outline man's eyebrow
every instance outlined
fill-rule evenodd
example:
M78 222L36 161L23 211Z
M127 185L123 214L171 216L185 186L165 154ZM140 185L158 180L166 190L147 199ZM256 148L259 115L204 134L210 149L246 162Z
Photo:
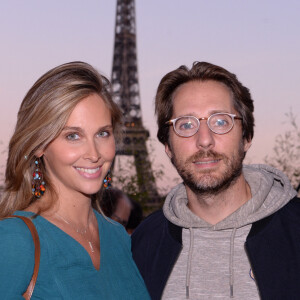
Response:
M209 116L216 113L231 113L225 109L220 109L218 110L212 110L208 112L208 116ZM198 113L194 112L187 112L189 113L181 114L177 117L189 116L193 116L198 117L200 118L204 116L198 116Z
M178 115L176 118L187 116L194 116L198 115L194 112L188 112L190 113L186 113Z
M217 113L233 113L231 112L226 109L221 109L223 110L215 110L209 111L210 116L211 115Z

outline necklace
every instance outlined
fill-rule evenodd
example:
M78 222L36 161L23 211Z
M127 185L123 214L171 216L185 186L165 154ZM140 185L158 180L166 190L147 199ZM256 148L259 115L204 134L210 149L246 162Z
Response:
M92 253L94 253L95 252L93 243L90 238L89 240L87 236L88 228L88 223L85 228L82 229L78 228L73 224L69 221L64 218L64 217L57 213L54 214L62 220L62 221L68 225L74 230L78 233L87 241Z

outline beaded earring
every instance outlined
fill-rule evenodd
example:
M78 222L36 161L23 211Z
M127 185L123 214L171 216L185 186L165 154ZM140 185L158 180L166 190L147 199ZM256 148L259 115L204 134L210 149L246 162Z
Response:
M33 173L32 190L32 194L37 198L39 198L44 194L45 190L45 183L43 180L43 175L39 168L39 159L38 157L35 161L35 170Z
M110 173L110 171L109 171L103 181L103 185L105 189L107 189L111 187L111 183L112 179Z

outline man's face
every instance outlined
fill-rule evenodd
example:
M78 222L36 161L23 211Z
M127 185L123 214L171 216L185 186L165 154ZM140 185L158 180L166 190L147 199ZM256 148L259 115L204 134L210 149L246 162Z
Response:
M194 136L186 138L178 136L174 131L172 125L170 128L169 145L166 145L166 152L169 157L188 188L197 193L206 193L213 194L227 188L241 173L244 154L250 147L250 143L242 138L242 120L235 120L235 124L231 131L223 135L219 135L214 133L209 129L205 120L201 120L199 130ZM197 81L188 82L179 87L175 92L173 98L173 112L172 119L181 116L209 117L212 113L224 112L238 115L234 108L231 91L226 86L221 83L212 80L203 82Z

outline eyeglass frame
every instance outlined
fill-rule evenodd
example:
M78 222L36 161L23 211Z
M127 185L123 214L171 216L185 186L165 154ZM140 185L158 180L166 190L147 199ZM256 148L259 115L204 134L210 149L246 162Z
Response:
M214 133L220 135L226 134L232 130L235 124L234 120L236 119L239 120L243 120L243 118L236 116L238 115L222 112L217 112L219 113L214 113L212 114L208 117L204 117L198 118L194 116L190 115L180 116L174 119L172 119L166 122L165 124L171 126L169 125L173 125L173 128L175 132L178 136L187 138L190 137L194 136L199 130L200 126L200 121L203 120L207 120L206 125L207 123L208 128ZM232 119L232 124L231 128L227 131L223 133L218 133L211 129L209 125L209 121L212 116L216 116L217 115L227 115L231 117ZM197 120L198 126L197 130L194 134L186 136L182 135L178 133L175 127L175 124L178 119L184 118L185 117L192 118Z

